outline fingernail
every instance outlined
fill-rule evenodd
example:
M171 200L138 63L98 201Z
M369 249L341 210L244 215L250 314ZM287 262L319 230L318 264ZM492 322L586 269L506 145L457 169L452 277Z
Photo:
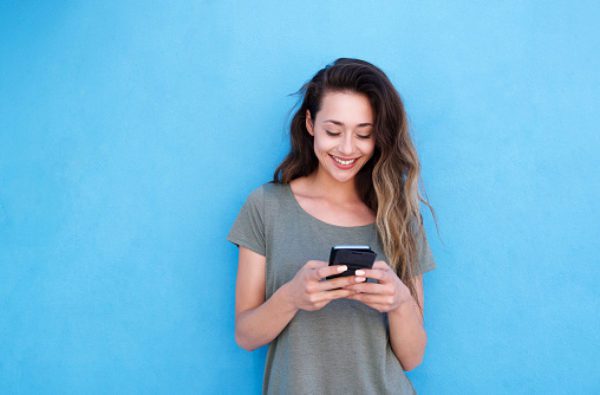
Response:
M366 273L362 270L356 270L355 273L357 276L364 276L365 274Z
M363 277L356 277L356 282L360 282L365 281L365 278Z
M345 266L342 266L338 267L337 272L338 270L338 274L339 273L343 272L347 270L347 266L343 265Z

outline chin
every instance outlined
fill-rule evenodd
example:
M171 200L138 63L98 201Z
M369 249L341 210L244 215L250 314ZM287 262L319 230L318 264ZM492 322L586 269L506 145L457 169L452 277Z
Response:
M334 177L334 179L340 183L346 183L352 181L354 178L354 176L348 178L347 177L343 178L338 177Z
M356 176L358 173L358 171L354 171L350 174L340 174L338 169L333 169L332 173L331 170L329 173L332 178L341 183L344 183L352 181Z

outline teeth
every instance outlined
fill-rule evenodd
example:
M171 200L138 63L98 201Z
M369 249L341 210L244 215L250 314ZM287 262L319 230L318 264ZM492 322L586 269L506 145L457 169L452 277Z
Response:
M345 161L340 159L336 157L333 157L335 161L343 165L348 165L353 163L357 160L355 159L353 159Z

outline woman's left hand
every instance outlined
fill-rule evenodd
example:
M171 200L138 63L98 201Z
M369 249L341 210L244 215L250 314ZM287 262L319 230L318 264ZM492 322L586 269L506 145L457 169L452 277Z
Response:
M346 298L359 301L383 313L386 313L397 309L404 303L410 301L412 297L408 288L400 279L394 271L383 261L376 261L373 265L372 269L362 269L355 272L357 282L362 281L361 283L354 284L346 286L343 288L355 291L356 293ZM365 282L364 278L371 278L379 281L379 283L369 283Z

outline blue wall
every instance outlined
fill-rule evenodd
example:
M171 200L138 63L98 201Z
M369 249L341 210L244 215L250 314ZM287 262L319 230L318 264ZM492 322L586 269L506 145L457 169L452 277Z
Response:
M420 394L591 393L600 391L599 281L600 197L600 133L597 120L600 97L600 7L598 2L447 2L441 1L376 3L336 1L293 5L280 2L185 1L156 3L3 1L0 8L0 393L259 393L265 349L250 353L236 347L233 337L234 284L237 250L224 239L248 192L268 179L287 150L286 124L292 93L320 67L340 56L364 58L385 69L405 99L423 166L424 186L440 218L440 239L430 216L425 219L438 270L425 275L427 351L424 363L409 375Z

